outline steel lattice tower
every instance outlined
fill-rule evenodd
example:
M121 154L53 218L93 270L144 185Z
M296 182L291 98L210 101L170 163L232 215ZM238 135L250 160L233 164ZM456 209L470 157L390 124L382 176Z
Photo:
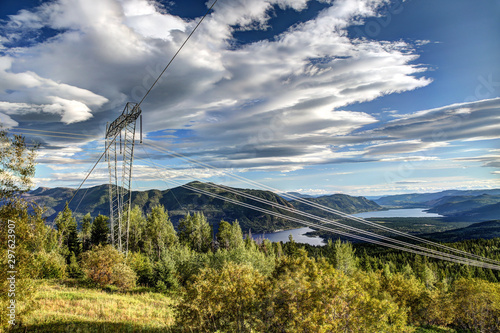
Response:
M141 116L141 142L142 140L142 121L141 110L138 104L129 102L126 105L121 115L108 126L106 132L106 157L108 162L109 176L109 191L110 213L111 239L112 244L122 252L128 252L129 229L131 204L131 182L135 139L136 121ZM127 217L125 222L125 212L128 212ZM121 162L121 170L118 168Z

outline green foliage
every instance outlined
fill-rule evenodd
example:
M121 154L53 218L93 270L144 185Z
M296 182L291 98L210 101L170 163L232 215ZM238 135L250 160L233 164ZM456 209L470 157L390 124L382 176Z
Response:
M180 220L178 228L179 234L179 241L183 244L188 246L192 249L196 251L201 253L205 253L209 251L211 247L212 239L211 232L211 228L208 222L203 213L196 213L192 215L188 213L184 218Z
M201 269L208 267L210 258L207 254L196 252L189 247L181 244L179 244L163 252L161 260L168 262L170 261L175 263L175 273L180 285L186 285L187 281L195 275L198 274Z
M58 232L58 238L59 248L62 254L66 257L67 263L70 261L71 253L75 253L77 256L80 252L80 244L77 231L77 226L76 219L73 217L72 212L68 205L68 202L66 202L64 210L60 212L55 220L55 224Z
M220 248L225 249L232 249L244 246L242 231L237 220L234 221L232 225L226 221L222 220L219 224L219 229L216 238Z
M16 303L16 325L32 310L34 303L34 286L32 280L38 273L37 266L33 253L47 248L47 242L50 237L50 229L46 226L42 217L42 210L37 206L25 201L20 195L30 189L35 171L35 148L29 149L26 145L23 137L16 135L11 139L6 132L0 130L0 200L2 204L0 208L0 254L0 330L6 326L11 318L7 307L14 298ZM15 291L11 290L8 278L12 278L12 273L7 272L15 269ZM12 251L9 259L8 250Z
M129 251L134 252L138 252L144 250L144 243L146 240L146 219L140 207L136 205L131 209L130 214L130 219L129 242ZM125 219L129 218L127 217L128 210L125 215Z
M69 277L74 278L80 278L84 276L83 272L80 266L74 253L73 252L70 258L70 262L68 266L67 265L67 269Z
M159 205L154 206L150 214L148 214L147 219L145 233L143 240L146 253L151 257L156 259L160 258L161 252L173 246L177 243L177 235L168 215L163 206Z
M347 242L342 242L339 238L334 245L335 261L335 265L334 263L335 268L341 271L347 275L352 275L357 267L357 259L355 255L355 250L353 249L352 244ZM330 240L327 246L331 247L332 245Z
M91 226L91 245L103 245L108 243L108 238L109 230L108 223L109 217L99 214L94 220Z
M37 272L33 277L35 278L42 279L47 278L45 279L63 278L66 276L67 266L65 258L57 251L45 252L45 250L37 252L34 256L34 263L36 264L35 268Z
M31 149L26 146L25 139L20 135L16 135L9 137L6 131L0 129L0 200L9 199L16 197L30 189L33 184L32 179L35 175L35 162L37 145Z
M456 317L454 322L459 328L475 332L496 333L500 327L500 285L497 283L492 283L476 279L461 279L454 284L453 302L455 306L455 311Z
M153 279L153 264L150 260L148 256L139 252L129 252L127 259L128 264L136 274L138 278L137 283L144 286L154 286Z
M90 249L91 241L91 240L92 218L89 212L82 218L82 222L80 236L80 240L82 247L82 251L84 252Z
M155 289L160 292L164 292L168 290L176 290L179 286L179 281L177 275L177 269L176 264L172 258L173 257L166 255L168 256L163 256L160 260L154 263L153 274L153 280Z
M221 267L202 269L186 287L185 296L179 304L177 322L186 331L213 332L215 331L260 332L406 332L412 331L406 324L406 312L389 299L375 297L356 282L335 269L325 261L317 262L313 259L307 257L304 251L300 251L297 258L284 257L280 261L273 274L267 277L250 266L227 261Z
M82 267L86 277L101 287L104 287L109 284L117 286L120 288L126 289L134 287L136 283L137 277L135 273L127 264L124 255L119 252L111 245L96 245L93 249L82 254Z
M178 306L177 321L184 331L209 332L250 332L259 326L260 300L264 297L265 281L260 273L248 266L228 262L219 270L209 268L203 269L186 288L185 295Z

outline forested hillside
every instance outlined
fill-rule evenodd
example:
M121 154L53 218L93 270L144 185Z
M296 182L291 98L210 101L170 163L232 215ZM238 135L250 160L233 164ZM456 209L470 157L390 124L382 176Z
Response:
M243 230L259 233L291 228L301 226L296 223L261 213L222 200L198 193L182 187L177 187L165 190L132 191L132 206L140 208L145 215L156 205L161 204L167 210L174 225L188 212L203 212L210 224L217 225L221 219L232 220L238 220ZM75 215L78 221L88 212L93 216L100 214L109 215L108 185L101 185L79 191L75 196L69 207L74 210L79 207ZM63 210L66 202L70 200L75 193L75 189L63 188L39 188L26 194L25 197L45 207L45 215L48 221L53 221L59 212ZM362 197L356 197L340 194L307 199L347 213L355 213L382 209L377 204ZM272 192L259 190L237 188L238 191L288 207L293 207L307 212L324 216L333 216L297 201L288 201ZM187 185L200 189L267 209L286 215L290 215L290 213L247 198L241 197L210 183L192 182Z

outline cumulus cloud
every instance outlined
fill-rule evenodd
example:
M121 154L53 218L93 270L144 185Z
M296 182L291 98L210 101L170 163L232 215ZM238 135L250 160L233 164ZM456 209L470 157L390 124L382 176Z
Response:
M419 64L414 45L403 41L380 41L349 38L347 28L379 13L379 9L386 4L386 0L351 0L321 1L329 5L311 20L295 25L269 39L243 44L236 40L236 32L267 29L275 8L301 10L307 8L308 0L219 0L216 6L142 105L145 132L174 130L159 143L196 158L230 167L276 170L295 170L309 164L436 159L422 152L449 145L451 141L478 138L498 138L500 99L459 104L405 115L390 111L395 120L383 124L375 114L356 111L356 103L370 101L385 95L414 90L428 85L432 80L423 76L427 68ZM72 132L84 131L101 138L104 124L115 119L127 101L139 101L198 21L175 16L156 2L143 0L104 0L96 2L81 0L56 0L11 16L0 39L5 55L0 58L0 121L10 127L37 119L38 126L53 129L56 122L71 124ZM54 29L55 35L45 39L41 31L27 47L10 47L24 34L39 31L43 28ZM54 138L46 140L55 145L67 144L61 139ZM71 160L75 156L63 151L65 155L53 158Z

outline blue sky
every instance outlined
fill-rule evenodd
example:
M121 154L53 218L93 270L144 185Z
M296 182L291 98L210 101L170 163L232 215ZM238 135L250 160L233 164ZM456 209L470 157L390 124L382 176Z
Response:
M355 195L376 195L456 189L498 188L500 171L500 9L500 1L430 0L220 0L158 84L142 105L145 145L137 145L133 189L164 188L197 179L245 187L252 187L220 174L223 170L286 191L298 191L311 194L344 193ZM22 133L41 143L36 180L36 186L77 186L103 150L105 124L115 119L128 101L138 102L211 3L202 1L88 0L25 1L4 1L0 5L0 123L14 133ZM151 148L153 144L218 168L205 169ZM107 183L107 166L102 162L85 185ZM166 182L158 180L157 173L160 167L168 167Z

